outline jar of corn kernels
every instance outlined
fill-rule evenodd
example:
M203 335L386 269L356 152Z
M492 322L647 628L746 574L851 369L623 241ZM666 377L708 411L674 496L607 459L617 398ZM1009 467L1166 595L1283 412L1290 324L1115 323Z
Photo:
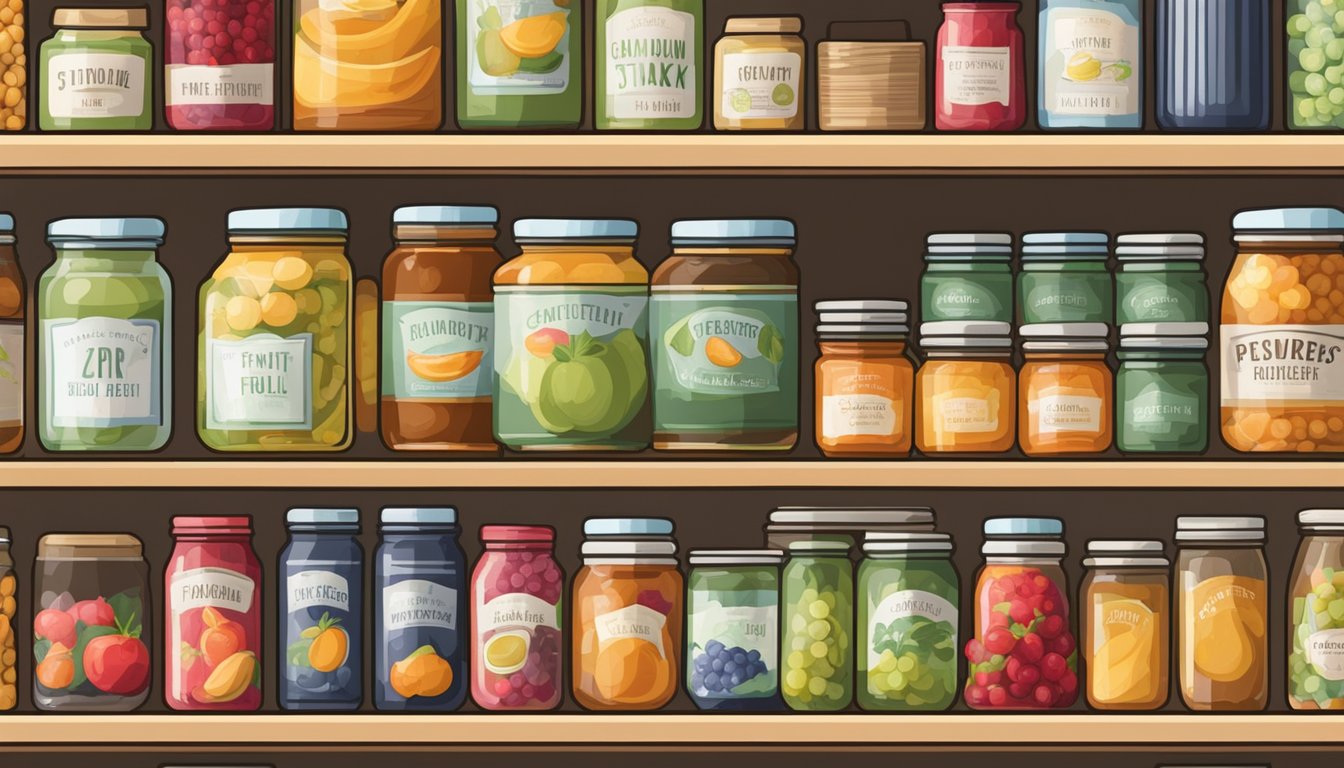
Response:
M1234 238L1239 250L1224 287L1220 332L1222 355L1221 421L1224 440L1234 451L1287 452L1344 451L1344 211L1332 208L1293 208L1243 211L1234 218Z

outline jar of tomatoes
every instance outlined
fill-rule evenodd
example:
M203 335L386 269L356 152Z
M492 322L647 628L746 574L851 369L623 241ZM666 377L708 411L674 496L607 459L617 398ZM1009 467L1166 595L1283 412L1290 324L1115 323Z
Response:
M473 601L472 618L473 649L472 697L480 707L491 710L550 710L559 705L563 686L563 666L560 601L565 577L554 557L554 529L541 526L484 525L480 534L485 550L473 573L472 586Z
M936 95L935 124L940 131L1012 131L1023 127L1027 112L1023 34L1015 18L1020 7L1017 2L952 2L943 4L944 20L937 39Z
M261 706L261 568L251 542L252 530L250 517L174 517L171 525L175 546L166 570L165 699L171 708L179 710L252 711Z
M164 93L167 122L173 129L184 130L266 131L274 127L275 30L274 0L166 0L167 31L164 49L165 67Z
M983 564L976 578L974 635L964 649L970 667L964 697L972 708L982 710L1042 710L1070 708L1078 696L1076 637L1070 621L1067 580L1061 564L1066 553L1061 520L1050 518L991 518L984 523Z

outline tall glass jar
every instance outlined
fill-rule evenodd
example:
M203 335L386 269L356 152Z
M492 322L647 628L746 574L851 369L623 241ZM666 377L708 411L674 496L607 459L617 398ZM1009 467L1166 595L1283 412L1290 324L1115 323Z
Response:
M1209 372L1206 360L1208 323L1129 323L1120 327L1119 368L1116 375L1116 446L1125 453L1202 453L1207 449L1209 438L1208 420Z
M1196 233L1174 233L1170 234L1126 234L1117 236L1115 249L1118 266L1116 277L1116 324L1143 323L1210 322L1208 281L1203 264L1205 254L1204 235Z
M857 702L866 711L944 711L956 702L958 677L959 576L952 561L953 545L950 535L938 533L876 533L865 536L864 557L858 572L858 607Z
M228 226L231 249L200 287L196 431L207 447L217 451L341 451L350 446L353 380L351 318L353 282L346 252L347 219L341 210L323 208L241 209L229 213Z
M1061 323L1101 323L1109 325L1115 322L1114 297L1114 279L1107 263L1109 252L1109 235L1101 232L1026 233L1022 239L1022 271L1018 280L1018 311L1020 324Z
M688 556L690 570L687 588L686 689L698 708L706 710L774 710L779 708L779 567L784 552L777 550L692 550Z
M928 236L924 257L925 268L921 278L921 316L924 321L959 321L1012 322L1014 305L1012 255L1013 251L1013 235L997 233L935 233Z
M1288 702L1294 710L1344 710L1344 510L1334 509L1302 510L1297 517L1301 538L1294 561L1289 590L1290 612L1288 632Z
M914 364L906 342L909 331L906 302L832 301L817 303L821 322L817 327L820 355L815 365L815 420L814 437L819 448L825 456L856 457L897 457L909 455L913 439ZM897 323L879 323L871 319L886 319L876 313L865 310L850 314L824 307L858 307L873 304L899 306L903 310L887 315ZM831 322L834 317L854 317L858 323Z
M153 639L148 569L140 539L128 534L51 534L39 540L33 580L35 614L33 627L34 703L39 709L66 711L132 711L142 705L148 697L151 679L150 645Z
M396 209L393 215L394 247L383 263L381 428L384 444L395 450L494 452L492 405L494 334L492 275L502 261L496 246L498 210L487 206L416 206Z
M1081 636L1086 669L1088 702L1095 710L1140 711L1161 709L1169 696L1170 638L1170 561L1165 558L1161 541L1133 541L1093 540L1087 544L1088 557L1082 562L1088 570L1080 590Z
M1112 444L1114 415L1113 376L1106 359L1109 346L1107 339L1108 327L1102 323L1028 324L1020 328L1024 360L1020 372L1019 391L1019 446L1028 456L1050 456L1068 454L1097 454L1105 452Z
M157 261L156 249L164 242L164 221L154 218L124 219L61 219L48 224L48 241L56 252L56 261L40 277L37 288L39 312L39 437L48 451L153 451L165 446L172 431L172 292L168 274Z
M1265 708L1268 696L1268 579L1264 554L1265 520L1257 517L1180 517L1177 521L1176 541L1180 547L1177 568L1179 581L1177 599L1180 683L1185 706L1195 711L1259 711Z
M789 557L784 569L781 601L784 611L781 627L781 687L785 704L797 711L842 711L850 705L854 692L854 570L849 555L851 547L847 541L820 538L794 541L788 545Z
M0 525L0 711L13 710L17 705L17 653L16 648L17 576L10 551L11 539L10 530Z
M168 126L178 130L265 131L274 128L276 25L273 0L166 0L165 68L164 95Z
M1270 41L1272 3L1261 0L1157 0L1156 5L1156 119L1161 129L1177 131L1222 131L1255 132L1269 129L1271 84Z
M24 43L27 33L25 20L27 8L26 0L8 0L6 9L0 9L0 30L8 34L11 42L8 50L0 53L0 81L6 86L0 106L0 131L22 131L27 124L28 110L26 85L31 71Z
M483 709L501 711L541 711L555 709L562 700L564 684L561 595L564 589L564 574L554 556L555 530L541 526L483 525L480 535L485 549L472 575L472 697Z
M1307 0L1286 0L1287 103L1286 120L1289 129L1337 131L1344 126L1344 92L1340 86L1344 79L1344 42L1335 42L1342 28L1337 18L1338 9L1335 5Z
M1015 18L1021 6L1016 2L943 2L944 21L938 33L935 73L935 125L939 131L1015 131L1024 125L1028 111L1023 33Z
M915 444L921 452L927 454L960 453L1001 453L1011 450L1015 441L1017 412L1016 377L1012 360L1011 324L1006 322L937 321L921 324L921 345L927 358L916 374Z
M696 130L703 122L704 40L704 0L598 0L596 10L596 58L594 67L595 125L600 130Z
M27 288L15 251L14 218L9 214L0 212L0 454L12 453L20 448L25 434L24 423L26 369L25 364L25 311L27 300Z

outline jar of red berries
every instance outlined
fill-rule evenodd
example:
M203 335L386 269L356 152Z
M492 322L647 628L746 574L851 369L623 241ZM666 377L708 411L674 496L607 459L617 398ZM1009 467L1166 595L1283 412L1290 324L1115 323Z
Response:
M565 578L554 558L554 531L548 527L530 526L486 525L480 531L485 550L474 571L472 585L473 603L471 617L474 642L472 681L472 695L477 704L487 710L550 710L559 705L563 686L560 598Z
M1061 521L1049 518L995 518L985 521L984 563L977 576L974 637L965 646L969 669L964 698L972 708L983 710L1029 710L1062 709L1072 706L1078 697L1076 638L1070 618L1067 580L1061 564L1066 552Z
M274 0L166 0L165 89L166 118L172 129L185 130L262 131L274 128L275 36Z

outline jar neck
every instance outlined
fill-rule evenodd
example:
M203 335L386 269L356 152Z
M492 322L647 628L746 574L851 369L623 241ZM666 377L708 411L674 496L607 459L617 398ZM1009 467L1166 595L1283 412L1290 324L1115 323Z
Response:
M1082 362L1105 362L1107 352L1075 352L1061 351L1059 352L1024 352L1024 360L1028 362L1041 361L1065 362L1069 361Z
M924 349L925 356L930 360L953 362L976 362L998 364L1010 364L1012 353L1009 349L996 350L974 349L938 349L934 350Z
M441 226L420 224L398 224L394 226L393 237L396 244L443 245L465 245L483 247L491 246L498 236L498 230L492 227Z
M680 257L691 256L762 256L786 259L794 255L793 247L749 245L737 246L726 245L698 246L677 246L673 248L672 255Z
M1117 358L1123 361L1177 362L1175 361L1196 362L1204 360L1205 356L1205 351L1147 350L1125 350L1117 352Z
M174 533L174 539L179 543L231 543L245 545L251 545L251 534L213 533Z
M904 354L908 344L904 341L873 341L856 340L852 341L822 341L818 343L822 355L830 355L850 357L883 357L898 356Z
M579 241L569 242L519 243L523 255L570 254L576 253L606 255L615 260L630 259L634 258L634 243L598 243Z
M68 261L91 260L112 261L130 264L152 262L156 260L157 253L155 249L151 247L134 246L125 248L56 248L56 257L58 261Z
M485 541L484 546L486 551L521 552L528 552L550 554L553 549L553 542Z
M343 252L347 242L346 237L336 236L298 235L278 233L274 235L261 236L255 235L229 235L229 243L234 252L242 253L271 251L281 247L301 247L312 250L326 250Z
M1268 252L1289 254L1298 253L1310 254L1339 253L1344 250L1344 238L1339 235L1321 233L1296 235L1290 238L1272 235L1236 234L1233 239L1238 248L1239 255L1245 255Z

